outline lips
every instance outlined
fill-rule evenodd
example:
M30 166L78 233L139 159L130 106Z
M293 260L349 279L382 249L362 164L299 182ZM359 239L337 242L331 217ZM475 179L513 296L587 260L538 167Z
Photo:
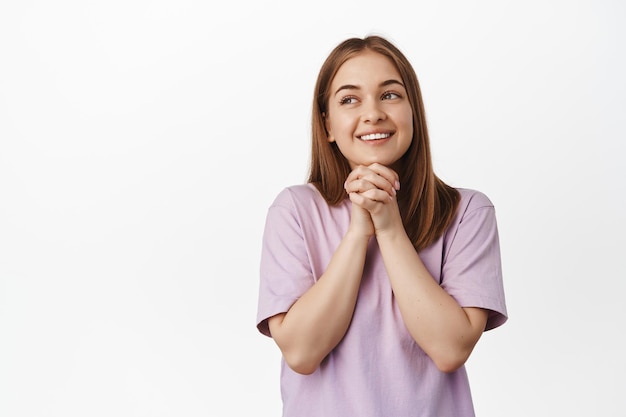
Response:
M374 133L370 134L367 134L359 136L357 136L360 140L367 141L379 140L388 138L393 135L390 133Z

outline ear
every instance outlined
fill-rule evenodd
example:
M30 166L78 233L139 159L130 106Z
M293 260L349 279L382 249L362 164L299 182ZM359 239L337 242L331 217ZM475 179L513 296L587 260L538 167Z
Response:
M330 130L329 125L329 121L326 113L322 113L322 117L324 121L324 124L327 136L327 141L331 143L334 142L335 142L335 140Z

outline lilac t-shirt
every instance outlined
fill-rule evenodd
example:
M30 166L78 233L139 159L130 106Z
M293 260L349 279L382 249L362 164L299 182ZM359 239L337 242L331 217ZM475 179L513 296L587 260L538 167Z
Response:
M302 375L292 371L282 360L281 375L281 389L284 417L410 417L466 417L475 416L465 366L452 373L442 373L408 333L393 294L376 240L372 238L369 244L363 276L353 317L349 328L343 339L311 375ZM263 239L257 319L257 328L269 337L267 319L288 309L322 274L347 230L350 221L351 203L348 198L338 206L329 206L313 185L305 184L286 188L277 197L268 212ZM499 243L494 207L485 195L474 190L459 189L461 200L454 220L441 238L418 254L435 280L463 307L478 307L490 310L486 330L502 325L507 317L502 279Z

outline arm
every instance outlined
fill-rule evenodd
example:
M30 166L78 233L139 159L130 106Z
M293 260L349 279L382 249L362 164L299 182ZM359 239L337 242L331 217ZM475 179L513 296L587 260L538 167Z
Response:
M373 185L383 177L389 177L389 168L375 164L369 167L353 171L348 178L347 190L353 203L362 207L370 213L375 229L376 236L393 291L407 329L418 344L431 358L439 369L445 372L452 372L464 364L484 330L487 319L487 311L477 308L461 308L457 302L437 284L425 267L404 229L395 197L389 199L385 192L377 187L363 188L362 181L368 181Z
M287 312L271 317L268 322L271 335L279 347L288 366L298 373L307 374L313 373L325 357L341 340L348 329L356 303L363 270L368 242L374 231L369 214L359 207L353 206L350 227L334 254L326 270L314 285L307 290L290 308Z
M466 362L484 330L487 319L487 311L477 308L461 308L457 302L437 284L425 267L403 229L377 234L377 238L393 291L399 306L404 322L413 338L433 360L438 368L444 372L453 372Z

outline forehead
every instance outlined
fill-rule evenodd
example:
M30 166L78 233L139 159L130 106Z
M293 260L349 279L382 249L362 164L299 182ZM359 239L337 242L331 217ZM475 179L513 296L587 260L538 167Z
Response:
M372 82L377 84L392 79L401 80L400 74L392 60L386 56L374 51L367 50L357 54L344 62L339 68L331 84L333 86L348 84L360 85Z

